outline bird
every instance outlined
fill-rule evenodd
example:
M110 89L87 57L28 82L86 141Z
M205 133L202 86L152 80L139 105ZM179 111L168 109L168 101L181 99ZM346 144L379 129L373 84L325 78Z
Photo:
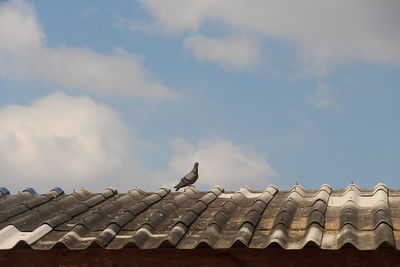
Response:
M195 187L191 184L194 184L197 180L199 176L198 173L198 169L199 163L197 162L195 162L192 171L191 171L183 177L179 183L175 186L174 187L176 190L177 192L180 188L188 186L193 187Z

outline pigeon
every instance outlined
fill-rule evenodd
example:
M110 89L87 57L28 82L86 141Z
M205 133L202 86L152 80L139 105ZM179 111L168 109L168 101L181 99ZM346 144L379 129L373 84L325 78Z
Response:
M197 162L195 162L194 166L191 172L190 172L184 176L181 180L175 187L177 192L180 188L188 186L193 187L192 183L193 184L197 181L198 177L198 169L199 163Z

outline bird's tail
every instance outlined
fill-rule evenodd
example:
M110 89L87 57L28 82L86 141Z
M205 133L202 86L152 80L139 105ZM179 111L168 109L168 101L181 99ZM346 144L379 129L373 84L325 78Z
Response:
M181 188L177 187L176 186L175 191L177 191Z

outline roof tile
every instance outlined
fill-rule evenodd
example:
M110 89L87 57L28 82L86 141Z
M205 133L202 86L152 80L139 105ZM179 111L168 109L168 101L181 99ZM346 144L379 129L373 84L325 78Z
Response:
M400 190L389 189L381 183L371 190L360 189L353 184L344 189L334 190L325 184L316 190L307 190L298 184L288 191L279 191L275 186L271 186L262 191L254 191L244 186L233 192L224 192L223 187L214 187L208 192L201 192L193 188L188 188L181 192L172 192L167 188L161 188L155 192L146 192L137 187L126 193L118 193L115 189L109 188L99 193L92 193L84 189L79 190L71 194L66 194L60 189L53 189L49 193L38 195L32 188L11 196L0 189L0 249L10 249L20 240L25 240L33 249L49 249L58 244L62 244L71 249L83 249L98 244L108 249L118 249L130 244L144 249L171 246L188 249L206 245L215 248L228 248L232 246L246 246L254 248L264 248L275 243L287 249L300 249L309 244L313 244L324 249L338 249L345 245L350 244L361 250L375 249L384 244L400 249Z

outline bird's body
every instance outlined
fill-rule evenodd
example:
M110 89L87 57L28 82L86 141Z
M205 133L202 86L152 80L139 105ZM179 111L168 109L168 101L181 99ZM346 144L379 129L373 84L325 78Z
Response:
M198 168L199 164L197 161L194 165L193 170L184 176L179 183L175 186L174 187L176 190L177 191L181 188L183 187L190 186L196 182L198 178Z

